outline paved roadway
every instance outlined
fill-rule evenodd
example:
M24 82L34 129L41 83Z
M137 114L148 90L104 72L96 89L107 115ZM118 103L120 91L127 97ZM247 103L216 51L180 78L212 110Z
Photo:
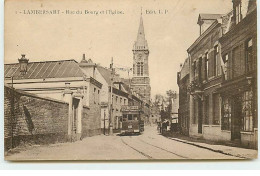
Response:
M24 150L19 151L19 153L15 153L6 157L7 160L154 160L158 159L163 160L170 159L174 160L193 159L241 159L234 156L227 155L180 142L167 138L157 133L156 126L147 126L143 134L136 136L107 136L101 135L82 139L84 140L71 143L63 143L39 146L32 146Z

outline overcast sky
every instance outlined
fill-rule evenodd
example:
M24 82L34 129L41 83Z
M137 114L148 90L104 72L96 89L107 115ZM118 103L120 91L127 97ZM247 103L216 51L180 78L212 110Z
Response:
M152 96L158 93L165 94L165 91L170 89L178 91L177 78L177 73L180 69L180 64L184 61L187 56L186 50L195 40L199 34L199 27L197 24L197 20L199 13L226 13L232 9L232 0L158 0L119 1L113 0L108 1L96 0L95 2L91 0L85 0L71 1L73 0L56 1L42 0L36 1L24 0L20 2L10 0L6 2L5 11L5 63L12 63L17 61L21 54L26 54L26 57L32 62L36 61L55 60L74 59L80 61L83 53L86 53L86 57L91 59L95 62L108 67L113 56L115 65L120 66L132 67L133 60L132 48L137 36L137 32L139 24L141 7L142 7L145 33L150 50L149 65L152 92ZM85 10L91 11L116 10L121 11L125 14L100 14L96 15L76 14L72 15L61 13L67 10L85 12ZM52 10L54 9L60 10L60 15L45 15L23 14L29 12L26 10ZM167 10L167 14L158 14L159 10ZM155 11L157 14L146 13Z

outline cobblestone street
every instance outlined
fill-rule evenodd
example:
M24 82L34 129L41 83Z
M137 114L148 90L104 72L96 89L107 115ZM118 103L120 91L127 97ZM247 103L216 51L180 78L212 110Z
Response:
M112 136L106 136L102 135L86 138L81 141L79 141L72 143L63 143L40 146L32 146L27 149L7 156L6 160L79 160L131 160L176 159L242 159L246 157L254 158L257 154L256 150L245 149L218 145L198 144L196 146L189 144L184 141L177 141L173 139L167 138L159 134L156 129L156 126L146 126L144 133L138 136L120 136L116 135Z

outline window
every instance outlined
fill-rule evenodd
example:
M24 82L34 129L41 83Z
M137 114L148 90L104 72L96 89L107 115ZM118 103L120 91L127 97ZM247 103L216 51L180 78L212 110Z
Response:
M246 56L246 72L249 72L253 70L252 65L253 67L253 60L252 45L252 39L251 39L247 41L246 44L245 52Z
M241 2L239 3L235 6L235 14L236 18L235 21L236 19L236 24L238 24L241 20L242 15L241 14Z
M126 105L126 99L124 99L124 105Z
M143 72L144 66L143 62L138 62L137 65L137 76L143 76Z
M195 60L194 62L193 71L194 77L196 77L197 71L197 64Z
M221 126L221 130L230 130L231 128L231 102L229 98L223 97L222 102L222 115Z
M128 120L132 120L132 114L128 114Z
M98 97L97 95L98 100L97 101L99 105L100 102L100 90L98 90Z
M201 68L202 62L202 58L199 58L198 67L197 71L198 69L197 73L198 71L197 75L198 73L198 80L201 81Z
M118 103L118 96L116 96L116 103Z
M206 53L205 56L205 71L204 69L205 73L204 72L205 76L205 80L208 80L208 73L209 69L208 71L209 66L208 53Z
M122 105L122 98L120 98L120 105Z
M94 104L96 104L96 88L94 88Z
M127 114L123 114L123 121L127 121Z
M214 63L213 61L214 67L214 76L218 76L219 74L219 68L218 70L219 63L218 62L219 48L217 44L214 48Z
M242 122L242 130L245 131L253 131L253 113L252 109L253 107L252 102L253 104L253 92L251 91L248 91L244 92L244 93L242 97L242 117L243 115Z
M229 61L229 57L227 53L224 57L224 64L223 71L225 80L229 79L228 78L228 71Z
M213 108L214 106L213 111L214 111L213 114L214 112L213 117L213 124L215 125L219 125L220 123L220 113L219 98L219 94L215 94L217 95L213 95Z

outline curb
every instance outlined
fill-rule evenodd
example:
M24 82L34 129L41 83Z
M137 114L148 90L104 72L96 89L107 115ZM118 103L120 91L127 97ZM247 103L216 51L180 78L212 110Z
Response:
M178 142L180 142L191 145L201 148L209 150L215 152L220 153L225 155L237 157L243 159L251 159L249 158L237 155L232 155L234 154L227 153L221 150L217 150L207 147L200 145L190 142L184 141L185 140L180 140L175 138L163 136L169 139L174 140Z

